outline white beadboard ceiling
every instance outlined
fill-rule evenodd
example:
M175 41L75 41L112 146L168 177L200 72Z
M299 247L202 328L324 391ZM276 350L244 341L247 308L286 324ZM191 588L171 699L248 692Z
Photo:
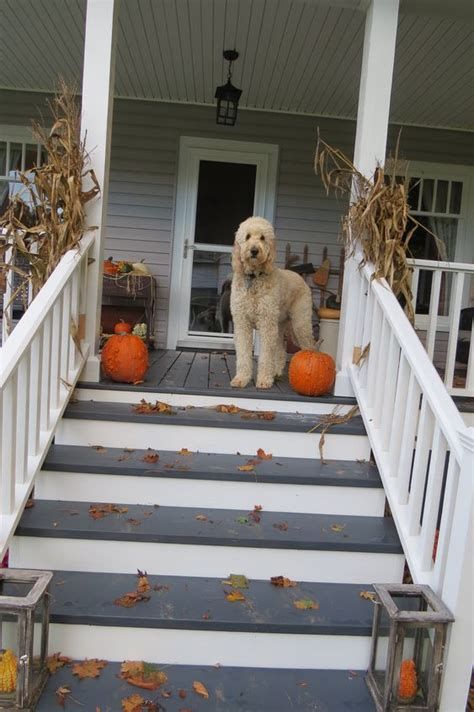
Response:
M234 66L233 83L242 89L240 107L345 118L356 118L364 26L363 0L205 0L122 0L119 13L116 95L121 97L213 105L215 87L226 80L222 49L235 47L241 54ZM403 0L400 14L390 120L397 123L474 130L474 103L473 88L474 66L472 8L470 0ZM86 0L0 0L0 88L52 91L60 73L80 87Z

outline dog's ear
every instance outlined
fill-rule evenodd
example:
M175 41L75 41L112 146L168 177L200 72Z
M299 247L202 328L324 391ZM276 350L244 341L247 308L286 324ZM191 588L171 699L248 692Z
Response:
M233 247L232 256L232 266L234 273L243 274L243 267L241 255L241 250L240 245L236 240Z
M273 237L268 241L269 245L269 251L268 256L263 266L264 267L264 271L267 275L272 272L274 268L274 264L276 257L276 243Z

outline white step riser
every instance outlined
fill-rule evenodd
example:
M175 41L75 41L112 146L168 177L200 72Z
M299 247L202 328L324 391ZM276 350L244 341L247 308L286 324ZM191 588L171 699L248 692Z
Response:
M213 665L278 668L327 669L367 669L370 650L370 638L361 636L323 636L288 634L244 633L220 631L196 631L52 624L50 628L50 639L49 650L75 658L102 658L113 661L138 660L168 664Z
M149 402L163 401L175 407L185 407L191 405L195 407L213 407L220 404L232 404L247 410L270 411L309 414L326 414L334 412L337 406L337 414L343 414L350 410L351 405L338 405L334 403L306 402L251 398L238 398L240 391L237 389L235 396L202 396L190 394L161 393L157 392L110 390L104 390L81 388L76 388L74 395L78 400L85 401L118 402L136 404L143 399Z
M259 447L278 457L319 458L319 449L320 433L308 433L230 428L201 427L169 424L117 422L116 421L68 419L60 421L56 434L55 442L59 444L80 445L101 445L107 447L151 448L158 450L179 450L184 447L194 451L228 454L240 453L254 457ZM332 434L328 432L325 436L324 455L325 459L368 460L370 455L369 441L366 436Z
M385 497L382 488L358 488L250 482L235 482L186 479L185 473L178 474L179 479L75 473L67 473L42 471L35 482L35 499L57 499L88 502L108 502L112 496L114 503L138 504L200 508L215 508L252 510L255 504L260 504L264 511L279 511L283 512L370 516L383 516ZM258 480L258 467L256 475Z
M14 537L10 551L10 563L12 567L104 572L113 573L136 573L137 569L146 570L149 574L187 576L226 577L230 572L244 574L249 578L266 579L279 574L298 581L345 583L402 582L404 559L402 555L338 551L285 550L281 549L173 544L130 541L119 541L26 537ZM236 537L240 525L236 523Z

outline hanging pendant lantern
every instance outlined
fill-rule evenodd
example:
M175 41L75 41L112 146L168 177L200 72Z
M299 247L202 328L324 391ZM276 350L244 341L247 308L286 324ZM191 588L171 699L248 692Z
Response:
M232 62L238 58L239 54L236 50L227 50L223 52L224 59L229 62L227 83L216 88L215 97L217 100L216 123L231 126L235 125L237 116L238 104L242 91L234 86L231 82L232 72Z

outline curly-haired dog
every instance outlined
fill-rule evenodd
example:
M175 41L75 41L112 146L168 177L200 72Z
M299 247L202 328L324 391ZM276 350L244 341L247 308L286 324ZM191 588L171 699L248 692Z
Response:
M231 310L234 326L234 336L237 360L236 374L230 385L244 388L252 378L252 343L253 329L259 330L261 342L256 384L257 388L270 388L273 384L275 376L282 375L286 362L285 334L290 324L294 337L302 349L315 350L316 346L312 331L312 299L310 290L302 278L294 272L277 268L274 264L276 250L274 230L268 221L259 217L251 217L240 224L236 234L232 258L233 274L231 294Z

